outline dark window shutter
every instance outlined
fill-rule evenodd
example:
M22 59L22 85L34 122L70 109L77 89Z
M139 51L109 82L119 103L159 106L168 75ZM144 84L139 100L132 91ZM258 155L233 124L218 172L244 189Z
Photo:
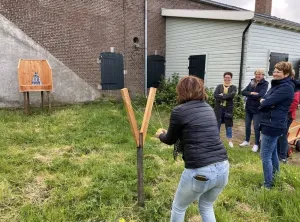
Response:
M147 86L148 88L153 87L157 88L158 87L161 80L165 75L165 59L163 56L157 55L149 55L147 59Z
M269 65L269 69L268 73L270 77L271 76L273 75L274 67L278 62L284 61L288 61L289 55L290 54L280 53L272 52L270 55Z
M123 60L123 56L122 54L112 53L110 52L100 53L101 66L100 64L101 72L101 82L102 90L111 90L120 89L124 88L124 73Z
M193 75L198 77L204 80L205 72L206 59L206 55L193 55L189 57L189 75Z

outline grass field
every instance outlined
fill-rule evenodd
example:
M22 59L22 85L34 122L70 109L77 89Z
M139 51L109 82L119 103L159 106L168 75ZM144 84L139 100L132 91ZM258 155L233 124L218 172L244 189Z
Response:
M172 199L183 168L182 160L174 161L172 155L173 148L162 144L153 137L156 129L161 127L160 120L154 111L150 124L144 152L144 169L145 207L140 209L137 205L137 187L136 148L122 104L104 102L85 105L78 105L54 108L51 115L38 109L34 109L31 115L25 116L22 110L0 110L0 221L127 221L168 221ZM299 166L289 165L281 165L281 173L277 180L276 187L270 191L260 188L263 180L261 162L258 155L247 149L240 149L236 147L228 150L231 167L229 184L219 198L215 205L217 221L256 221L300 221L300 185ZM195 222L200 220L196 202L187 209L186 221ZM169 113L160 112L161 121L166 129L168 121ZM141 122L143 109L135 106L138 121Z

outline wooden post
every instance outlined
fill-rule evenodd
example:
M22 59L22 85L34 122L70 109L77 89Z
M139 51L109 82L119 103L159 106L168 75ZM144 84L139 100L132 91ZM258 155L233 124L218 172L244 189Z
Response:
M156 91L158 89L151 87L150 90L149 95L148 97L145 111L141 128L140 132L143 133L143 143L145 142L147 131L151 115L153 105L155 97Z
M27 97L27 93L25 92L23 92L24 102L24 113L27 114L28 114L28 108Z
M48 103L49 111L51 111L51 104L50 95L50 91L47 91L47 95Z
M143 140L143 133L139 133L139 145L137 148L137 165L138 183L138 204L140 207L144 207L144 194L143 177Z
M41 107L43 110L44 106L44 93L45 92L41 91Z
M29 92L26 92L27 100L27 114L29 114L30 100L29 96Z
M129 94L127 88L123 88L125 89L121 89L121 92L124 104L126 108L127 114L131 128L131 130L135 140L137 146L139 146L139 133L135 116L133 110Z

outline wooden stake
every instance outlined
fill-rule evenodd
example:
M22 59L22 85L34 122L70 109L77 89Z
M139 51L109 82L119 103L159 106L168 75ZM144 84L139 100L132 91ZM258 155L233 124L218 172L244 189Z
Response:
M151 87L150 90L145 111L141 128L140 133L144 134L143 135L143 143L145 142L146 134L147 136L147 131L149 124L150 119L153 105L157 89Z
M137 147L139 147L139 133L137 124L135 116L133 110L130 97L127 88L123 88L125 89L121 89L121 92L124 104L126 108L127 114L131 128L132 133L134 137Z

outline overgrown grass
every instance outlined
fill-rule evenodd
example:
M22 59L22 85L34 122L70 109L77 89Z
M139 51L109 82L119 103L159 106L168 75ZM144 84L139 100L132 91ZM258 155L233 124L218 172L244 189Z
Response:
M167 127L169 114L160 112L161 120L153 113L144 150L144 168L145 208L137 208L137 188L136 149L122 104L110 103L95 103L93 104L55 108L50 115L37 109L29 116L25 116L22 110L0 110L0 221L119 221L122 217L127 221L168 221L172 199L184 165L181 160L174 162L172 155L172 147L161 144L152 136L161 125ZM284 165L275 188L270 191L259 188L263 180L261 162L258 156L247 149L232 148L228 149L231 167L229 184L216 202L215 209L217 221L300 221L299 215L300 209L300 194L299 167L290 165ZM186 216L187 221L200 221L196 202L188 208ZM135 106L138 122L142 121L143 109Z

